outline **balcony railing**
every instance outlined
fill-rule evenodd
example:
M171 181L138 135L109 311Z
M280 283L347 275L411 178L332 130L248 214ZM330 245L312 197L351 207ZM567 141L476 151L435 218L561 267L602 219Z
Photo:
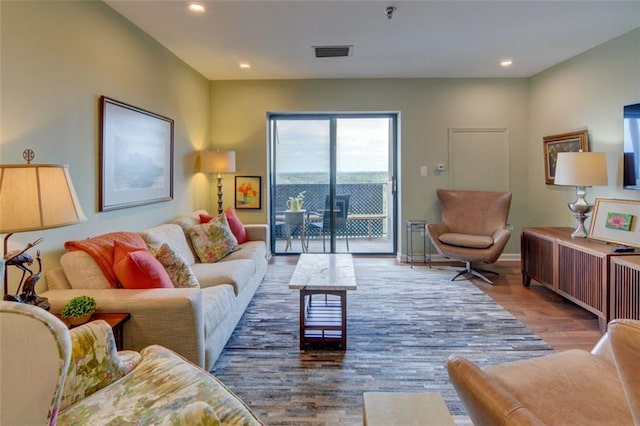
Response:
M387 234L387 221L388 215L386 203L387 197L387 183L351 183L347 184L337 184L337 194L351 194L348 221L346 233L350 237L379 237ZM284 184L275 186L275 213L287 210L286 202L289 198L297 196L301 192L306 190L303 208L308 211L323 211L329 185L323 184ZM285 236L276 234L277 239Z

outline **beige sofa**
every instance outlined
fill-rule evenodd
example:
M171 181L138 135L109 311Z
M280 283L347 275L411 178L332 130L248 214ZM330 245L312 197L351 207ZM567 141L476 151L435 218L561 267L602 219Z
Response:
M240 249L216 263L199 263L184 232L185 227L199 223L199 215L206 211L197 211L189 215L180 217L171 223L158 226L139 232L148 245L158 247L165 243L181 253L182 257L189 263L199 283L201 288L164 288L135 290L111 288L97 264L90 255L82 251L68 251L61 258L61 265L47 272L47 290L40 295L49 298L52 312L60 312L64 304L74 296L89 295L96 299L99 312L131 312L131 317L124 327L124 349L139 351L147 346L157 344L173 350L201 367L210 370L228 340L266 273L268 258L266 225L244 225L249 241L240 245Z
M480 368L462 356L450 356L447 365L450 379L475 425L609 425L616 426L640 424L640 348L640 321L620 319L610 322L607 332L590 352L579 350L570 350L530 359Z

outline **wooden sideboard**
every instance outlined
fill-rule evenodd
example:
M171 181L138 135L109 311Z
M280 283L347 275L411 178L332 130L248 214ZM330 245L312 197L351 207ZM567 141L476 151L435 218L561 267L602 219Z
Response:
M594 314L598 317L601 330L606 331L606 324L615 317L612 305L612 261L629 257L638 253L612 253L613 246L602 242L588 239L571 237L572 228L554 227L537 227L535 228L524 228L521 235L521 260L523 285L529 286L532 279L536 281ZM616 303L621 303L620 299L628 296L619 296ZM618 281L626 279L621 276ZM618 285L624 287L624 282Z
M609 314L610 319L621 318L640 319L640 256L636 255L635 256L613 257L611 261L610 292Z

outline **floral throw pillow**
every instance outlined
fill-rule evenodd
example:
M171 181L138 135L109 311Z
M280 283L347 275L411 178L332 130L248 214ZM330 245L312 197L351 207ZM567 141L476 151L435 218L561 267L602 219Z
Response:
M195 225L188 228L187 233L199 258L202 263L212 263L220 260L229 254L239 249L237 240L226 223L215 218L205 224Z
M199 288L199 283L190 266L179 252L165 243L159 249L150 248L158 260L163 265L175 287L178 288Z

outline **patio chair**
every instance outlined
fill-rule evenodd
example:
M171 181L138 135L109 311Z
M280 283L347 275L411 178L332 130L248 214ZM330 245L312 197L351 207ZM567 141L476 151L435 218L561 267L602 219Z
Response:
M335 232L342 231L345 237L347 251L349 251L349 243L347 230L348 216L349 212L350 194L340 194L334 196L334 208L330 210L329 195L326 196L324 209L322 213L311 211L307 212L307 248L309 245L309 239L312 233L322 237L323 245L323 252L326 251L325 235L331 232L331 211L333 211L333 224ZM322 217L322 221L313 221L309 218L313 216L318 217Z

